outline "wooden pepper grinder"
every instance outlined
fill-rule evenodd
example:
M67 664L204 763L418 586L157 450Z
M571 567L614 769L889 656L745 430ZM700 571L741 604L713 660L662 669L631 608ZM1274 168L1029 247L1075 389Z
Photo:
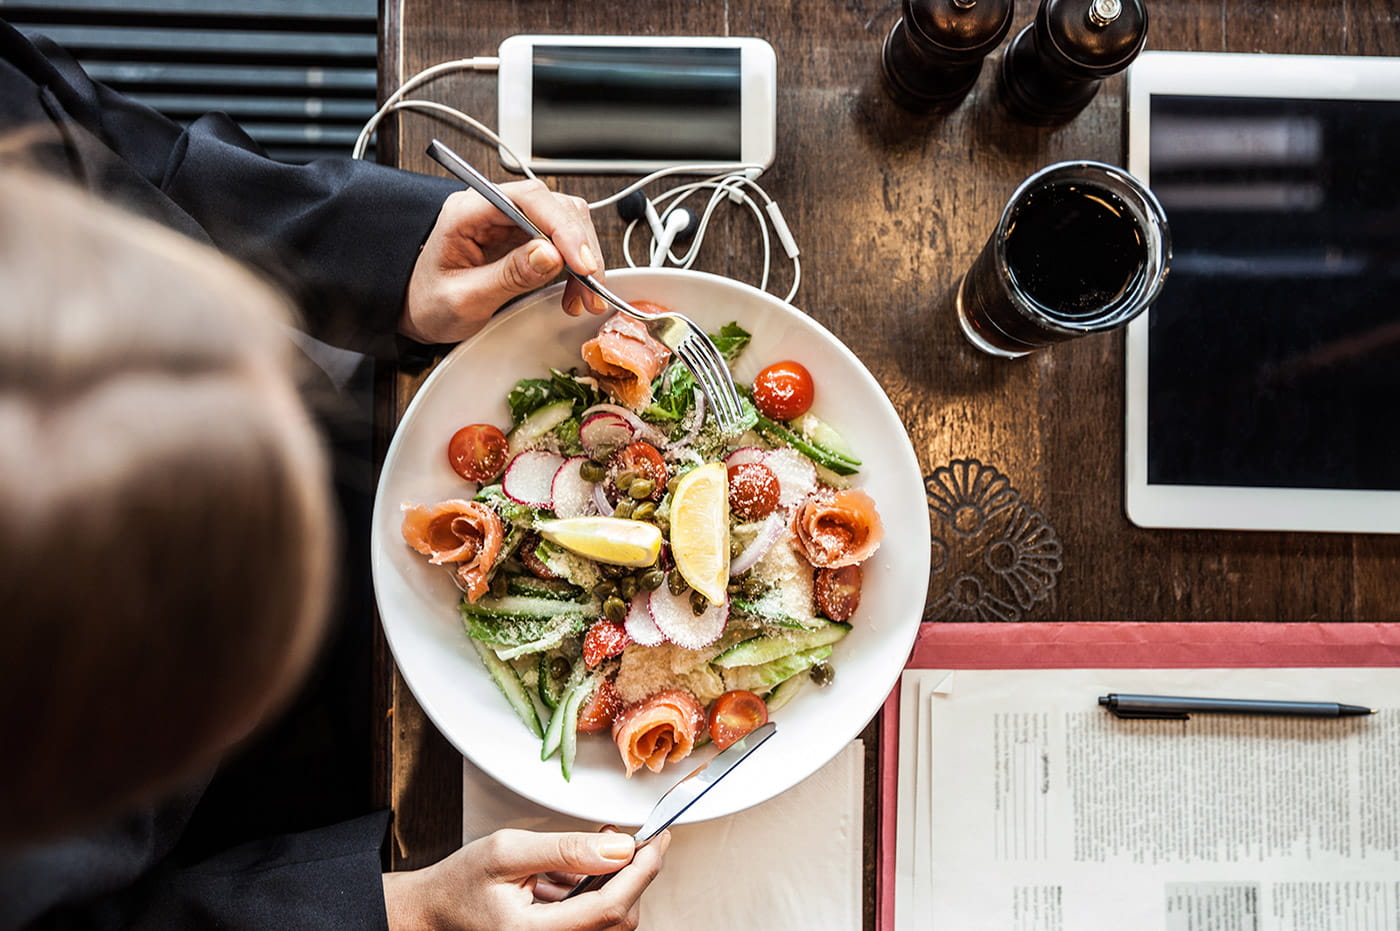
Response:
M1049 125L1067 122L1086 107L1098 91L1101 80L1128 67L1145 45L1148 23L1147 11L1141 0L1042 0L1034 21L1018 34L1001 60L998 85L1001 100L1014 116L1028 123Z
M887 36L882 51L882 70L887 90L896 103L908 110L925 113L939 112L954 109L968 93L979 75L984 57L1008 35L1012 17L1012 0L903 0L903 16L896 22Z

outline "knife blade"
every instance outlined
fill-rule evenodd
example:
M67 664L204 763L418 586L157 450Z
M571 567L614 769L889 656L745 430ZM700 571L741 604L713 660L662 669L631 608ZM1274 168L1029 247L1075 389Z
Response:
M638 850L655 838L776 732L776 724L770 721L751 732L679 781L659 799L644 823L633 837ZM570 898L582 893L598 889L614 876L616 872L587 877L578 883L564 898Z

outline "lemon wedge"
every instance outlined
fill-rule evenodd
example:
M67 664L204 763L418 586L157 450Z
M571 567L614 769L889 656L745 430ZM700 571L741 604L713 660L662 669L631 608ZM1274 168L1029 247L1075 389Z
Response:
M645 567L654 564L659 554L662 537L661 531L653 524L627 519L597 516L588 516L552 520L541 523L536 528L543 538L585 558L598 562L631 567Z
M729 509L726 465L720 461L702 465L683 475L674 489L670 509L670 545L676 568L688 584L707 598L711 604L720 605L726 601L729 572Z

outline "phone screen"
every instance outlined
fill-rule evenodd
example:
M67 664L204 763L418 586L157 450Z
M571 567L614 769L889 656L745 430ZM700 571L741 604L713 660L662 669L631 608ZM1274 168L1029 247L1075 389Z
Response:
M532 146L535 157L554 159L738 161L741 156L741 48L575 46L535 45L532 66Z

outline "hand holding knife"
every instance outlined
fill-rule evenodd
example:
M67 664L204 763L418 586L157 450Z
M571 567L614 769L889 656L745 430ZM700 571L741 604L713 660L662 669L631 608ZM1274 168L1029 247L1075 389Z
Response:
M644 823L634 836L637 850L648 844L754 751L775 733L776 725L769 721L739 740L675 784L658 802ZM578 883L564 898L568 898L600 888L617 873L609 873L587 877Z

